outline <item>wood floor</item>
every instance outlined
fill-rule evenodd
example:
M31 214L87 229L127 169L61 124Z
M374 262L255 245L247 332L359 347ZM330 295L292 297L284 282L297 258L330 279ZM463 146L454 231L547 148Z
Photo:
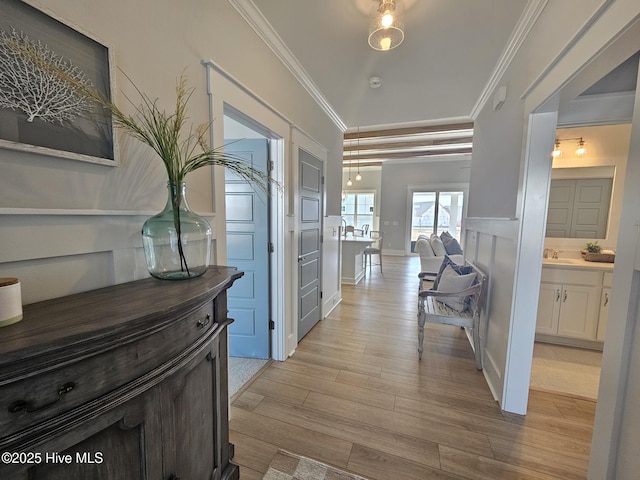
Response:
M231 440L235 445L235 462L241 466L241 480L261 479L273 457L280 448L377 480L446 479L584 479L586 476L596 402L537 391L531 391L529 412L526 417L503 413L493 399L481 372L475 370L472 351L463 331L455 327L428 324L425 328L425 349L422 361L417 358L416 296L418 264L417 257L384 257L384 277L376 269L357 286L343 285L343 302L304 338L293 356L284 362L273 362L233 400L230 420Z

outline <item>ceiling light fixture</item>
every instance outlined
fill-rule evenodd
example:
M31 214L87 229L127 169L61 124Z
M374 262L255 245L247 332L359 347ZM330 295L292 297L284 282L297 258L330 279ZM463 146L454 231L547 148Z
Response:
M575 156L581 157L585 155L586 151L585 145L586 143L582 137L575 137L573 138L555 139L554 148L552 152L552 158L559 158L562 154L561 146L561 142L564 141L577 140L577 147L575 151Z
M368 43L373 49L381 51L391 50L401 44L404 39L404 21L403 17L404 9L403 0L378 0L378 5L374 2L371 10Z
M359 168L360 161L359 154L360 156L359 143L359 128L358 126L357 135L357 173L355 179L356 181L360 181L362 180L362 176L360 173L360 166Z

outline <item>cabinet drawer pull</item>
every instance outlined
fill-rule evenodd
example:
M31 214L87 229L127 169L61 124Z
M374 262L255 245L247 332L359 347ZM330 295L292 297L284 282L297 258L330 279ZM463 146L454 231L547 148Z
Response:
M559 301L560 297L560 289L557 289L556 294L556 302Z
M204 320L200 320L197 322L197 326L200 328L202 328L209 324L211 319L211 315L207 314Z
M566 302L567 298L568 295L566 290L564 290L563 303Z
M54 400L48 403L38 407L35 407L25 400L19 400L15 401L9 405L8 409L10 413L17 413L24 410L28 413L31 413L39 411L49 407L53 405L64 398L65 395L73 390L77 385L73 382L68 382L63 385L58 389L57 393L58 397Z
M608 305L609 299L608 293L605 293L605 297L604 306L606 307Z

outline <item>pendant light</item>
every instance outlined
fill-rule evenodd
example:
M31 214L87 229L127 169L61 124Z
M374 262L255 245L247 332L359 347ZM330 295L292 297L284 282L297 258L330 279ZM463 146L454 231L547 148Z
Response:
M383 51L391 50L401 44L404 39L404 7L403 0L378 0L377 5L374 1L370 15L370 22L368 42L371 47L376 50Z
M347 186L352 186L353 183L351 179L351 160L349 163L349 174L348 179L346 183Z
M359 159L360 154L359 147L359 128L358 126L357 135L357 173L355 179L356 181L360 181L362 180L362 176L360 173L359 163L360 157Z

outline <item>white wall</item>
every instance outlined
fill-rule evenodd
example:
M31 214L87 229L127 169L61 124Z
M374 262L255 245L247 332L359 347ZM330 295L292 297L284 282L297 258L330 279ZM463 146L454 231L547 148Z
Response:
M120 167L110 167L0 149L0 243L0 277L15 276L21 279L24 304L146 276L139 232L143 220L163 207L166 196L166 178L161 162L134 141L125 137L120 141ZM40 4L45 10L110 47L116 63L143 91L169 109L174 102L176 78L184 71L195 90L190 102L189 116L195 125L208 122L208 104L203 60L212 59L250 91L326 148L328 152L326 179L327 214L339 214L342 147L342 134L301 86L225 0L186 0L180 3L154 0L95 2L76 0L43 0ZM202 169L187 176L189 206L216 224L211 171ZM114 96L123 109L128 109L122 92L135 99L136 93L120 71L115 70L117 90Z
M505 293L499 298L491 297L488 326L503 334L502 351L495 348L497 376L504 388L498 399L505 409L519 413L526 402L528 373L523 371L523 365L530 364L530 348L520 349L524 345L532 345L535 327L535 306L537 299L531 280L539 277L544 223L551 163L550 157L555 129L554 96L611 44L616 46L605 52L623 60L640 49L636 27L626 31L640 16L640 3L630 0L540 2L545 7L515 58L499 81L508 87L507 101L497 113L487 103L476 119L470 190L469 216L477 217L466 222L487 222L486 234L496 238L501 236L501 226L492 217L500 217L515 227L516 256L483 254L481 261L493 272L501 262L501 283L492 285ZM600 395L598 402L589 479L630 479L636 477L639 466L638 456L632 453L640 426L637 401L637 379L640 368L637 339L633 337L638 314L638 253L638 194L628 194L630 183L637 184L637 158L640 139L638 128L638 95L632 131L626 185L617 247L619 256L614 272L614 291L619 284L621 290L612 301L603 361ZM544 103L550 118L533 115ZM612 348L607 347L611 334L621 340ZM533 181L528 181L525 175L533 171ZM506 357L501 365L500 354Z
M566 52L567 45L571 45L572 38L589 25L595 12L600 12L603 1L543 2L544 8L513 60L497 84L507 86L507 98L502 107L495 112L492 102L487 102L475 120L473 152L469 191L468 215L472 221L487 223L485 234L501 239L503 230L517 232L514 245L507 247L507 251L519 252L523 249L521 220L524 211L522 202L526 194L524 174L529 167L525 161L531 149L526 143L530 131L529 114L532 110L526 110L524 100L545 74ZM495 269L488 262L500 260L500 298L492 298L488 330L501 333L501 341L494 342L495 382L509 382L508 374L518 371L508 364L509 344L524 332L515 328L515 312L525 312L517 320L525 325L528 332L535 321L535 310L528 312L515 303L513 296L517 290L517 256L496 255L493 261L490 256L478 260L490 269ZM498 398L503 408L519 413L526 411L526 385L523 399L511 394L512 405L504 397ZM540 185L541 195L530 196L529 201L545 206L547 187L545 181ZM531 277L541 268L537 266L525 267ZM529 238L543 238L543 232L529 232ZM542 95L535 108L553 94L551 89L546 97ZM506 228L497 219L513 222L513 226ZM547 162L550 169L550 156L542 153L542 162ZM577 70L578 66L566 75L564 82ZM535 248L543 248L541 241ZM548 141L552 145L552 136Z
M640 191L637 187L640 182L640 82L637 83L635 95L634 112L624 190L624 195L617 249L617 259L615 263L608 323L602 361L600 382L590 462L590 478L603 478L621 480L636 479L640 468L640 458L637 454L640 428L640 329L638 325L640 318L640 240L639 231Z

